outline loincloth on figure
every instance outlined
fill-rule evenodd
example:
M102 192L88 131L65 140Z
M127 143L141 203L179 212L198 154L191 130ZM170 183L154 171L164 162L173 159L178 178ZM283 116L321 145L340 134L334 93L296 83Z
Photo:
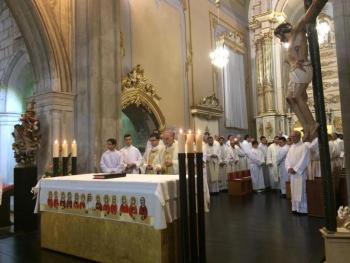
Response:
M301 63L302 67L302 68L296 66L292 67L291 71L289 73L289 88L292 88L294 85L291 84L307 84L311 82L312 80L313 74L313 70L312 66L310 62L306 61Z

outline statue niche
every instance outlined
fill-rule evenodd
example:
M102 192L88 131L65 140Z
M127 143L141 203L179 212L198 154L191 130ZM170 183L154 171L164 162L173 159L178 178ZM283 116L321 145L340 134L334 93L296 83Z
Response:
M143 68L139 65L138 65L132 69L122 81L122 120L123 134L130 133L134 139L134 144L142 150L144 149L149 136L154 129L163 130L165 127L165 119L158 105L161 98L157 93L150 81L145 77Z

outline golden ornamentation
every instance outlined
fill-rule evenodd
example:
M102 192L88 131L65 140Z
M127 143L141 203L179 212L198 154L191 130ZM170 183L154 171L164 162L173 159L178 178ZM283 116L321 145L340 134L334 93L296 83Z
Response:
M138 107L142 106L150 113L154 115L159 125L159 129L162 130L165 128L165 118L160 109L158 104L161 98L156 92L153 86L149 81L144 75L144 70L139 64L128 73L126 78L122 82L122 100L121 104L123 109L131 105L135 105Z
M336 116L335 118L334 116L333 123L334 127L335 127L337 132L342 133L343 131L342 118L340 116Z
M191 113L194 115L202 115L209 119L214 117L218 118L222 117L223 111L222 107L218 99L215 94L211 95L203 98L196 106L192 106L191 109Z
M296 122L295 120L294 127L295 128L301 128L302 126L299 120L297 120Z
M266 135L269 137L271 137L271 136L273 133L273 128L271 123L269 122L267 122L265 128Z

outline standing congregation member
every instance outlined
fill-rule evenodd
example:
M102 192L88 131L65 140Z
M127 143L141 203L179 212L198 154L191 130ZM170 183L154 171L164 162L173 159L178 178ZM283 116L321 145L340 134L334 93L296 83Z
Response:
M220 136L219 139L219 145L220 143L219 150L220 152L219 157L220 161L219 166L219 185L220 191L229 189L228 188L227 183L228 180L227 175L227 164L226 162L228 151L227 147L225 143L225 138L222 136Z
M216 145L214 144L214 140L212 136L208 135L208 143L203 154L203 159L206 165L207 176L208 180L209 189L210 193L217 193L220 191L219 186L219 178L220 148Z
M235 148L238 158L238 162L236 167L238 172L242 173L244 176L249 175L250 171L248 166L247 157L246 153L244 151L241 147L241 142L240 144L239 139L238 137L234 139Z
M160 138L159 134L155 133L154 133L149 136L150 147L146 150L146 151L143 158L143 163L141 167L142 171L142 173L149 174L156 174L161 172L161 157L163 153L164 149L164 145L160 145Z
M265 136L261 136L260 138L260 142L258 148L263 152L264 156L265 163L264 163L262 167L263 171L265 187L269 187L270 183L269 176L269 169L266 164L267 152L268 148L268 144L267 140Z
M309 180L313 180L316 178L320 178L321 176L320 160L319 151L318 139L317 137L313 139L312 143L306 142L305 143L308 147L310 150L310 163L308 167L308 178Z
M175 134L174 132L170 130L166 130L163 135L163 139L165 146L165 148L161 156L161 170L162 174L178 174L178 145L176 141L175 143Z
M290 148L285 161L286 168L290 176L291 183L292 209L293 213L303 215L308 213L307 204L306 186L307 172L307 168L310 162L310 151L307 145L303 144L301 140L301 133L298 131L293 131L290 137L292 138L293 144Z
M116 145L117 143L115 139L111 138L107 140L107 151L104 152L101 158L100 163L100 167L103 173L119 173L123 172L125 168L123 155L117 150L116 149Z
M262 166L265 162L264 156L262 152L258 147L258 141L254 140L253 142L252 140L252 148L247 154L249 160L250 170L252 181L253 190L257 191L261 191L265 189L264 179L263 174Z
M241 147L242 149L246 154L250 152L252 148L252 142L251 144L252 138L250 135L245 135L244 139L241 144Z
M289 150L289 146L285 137L281 136L279 140L279 144L280 148L277 155L277 163L279 171L280 178L280 182L281 196L284 198L286 198L286 181L287 183L289 181L289 177L288 172L285 165L285 160Z
M139 169L142 162L142 156L140 152L136 147L132 145L132 138L130 134L125 134L124 137L124 142L125 146L121 149L121 153L122 153L124 158L124 162L126 165L126 173L134 174L138 174L140 173Z
M227 148L226 162L227 166L227 173L233 173L237 172L237 165L239 160L235 146L236 144L235 139L232 135L230 138L230 144Z
M269 171L269 175L270 187L273 189L279 189L279 173L277 163L277 156L279 148L278 141L279 141L279 137L275 135L273 143L268 147L266 161L267 166L268 164Z

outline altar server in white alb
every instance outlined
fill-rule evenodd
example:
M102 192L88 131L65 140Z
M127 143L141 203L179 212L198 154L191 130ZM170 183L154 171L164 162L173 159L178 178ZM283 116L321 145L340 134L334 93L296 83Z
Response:
M307 214L308 212L307 203L306 186L307 172L307 168L310 162L310 151L307 145L303 144L301 140L301 133L297 131L293 131L290 137L293 141L293 145L291 145L285 161L286 168L290 176L291 184L292 208L293 213L302 214Z
M140 169L139 169L142 162L142 156L140 152L136 147L132 145L132 138L130 134L125 134L124 137L124 142L125 146L121 149L121 153L122 153L124 158L124 162L126 166L126 173L133 174L138 174L140 173Z
M146 150L146 151L143 158L143 163L141 167L142 173L149 174L156 174L161 172L161 157L163 153L164 149L164 145L160 145L160 138L158 133L154 133L149 136L150 147Z
M123 172L125 168L123 155L116 149L116 145L117 143L115 139L111 138L107 140L107 151L104 152L101 158L100 165L101 171L105 173L119 173Z
M210 193L217 193L220 191L219 184L219 174L220 152L220 147L214 144L214 140L212 136L208 135L208 143L203 153L203 159L205 163L206 167L208 182Z
M175 140L175 133L171 130L166 130L163 134L163 139L165 146L164 150L161 156L161 173L164 174L178 174L179 169L178 168L178 145L176 141Z
M284 138L283 136L279 138L279 145L280 147L277 156L277 163L279 171L280 178L280 182L281 196L284 198L286 198L286 182L289 181L289 177L288 172L285 165L285 160L289 150L289 146L285 137Z
M236 142L234 137L232 136L231 135L229 147L228 145L227 148L226 160L227 168L227 173L233 173L237 172L237 167L239 159L235 146Z
M262 166L265 162L265 160L264 156L262 152L258 147L259 142L255 140L253 141L252 142L252 148L247 154L249 160L250 170L252 181L253 190L257 191L261 191L265 189L264 179L263 174Z
M279 140L279 136L275 136L274 138L274 142L268 147L266 161L267 166L268 164L270 178L269 176L270 187L273 189L279 189L279 173L277 163L277 156L279 148L278 142Z
M219 137L219 142L220 146L219 147L220 153L219 157L220 161L219 166L219 185L220 191L225 190L227 190L228 186L227 185L228 178L227 177L227 165L226 161L228 153L228 148L225 143L225 138L222 136Z

